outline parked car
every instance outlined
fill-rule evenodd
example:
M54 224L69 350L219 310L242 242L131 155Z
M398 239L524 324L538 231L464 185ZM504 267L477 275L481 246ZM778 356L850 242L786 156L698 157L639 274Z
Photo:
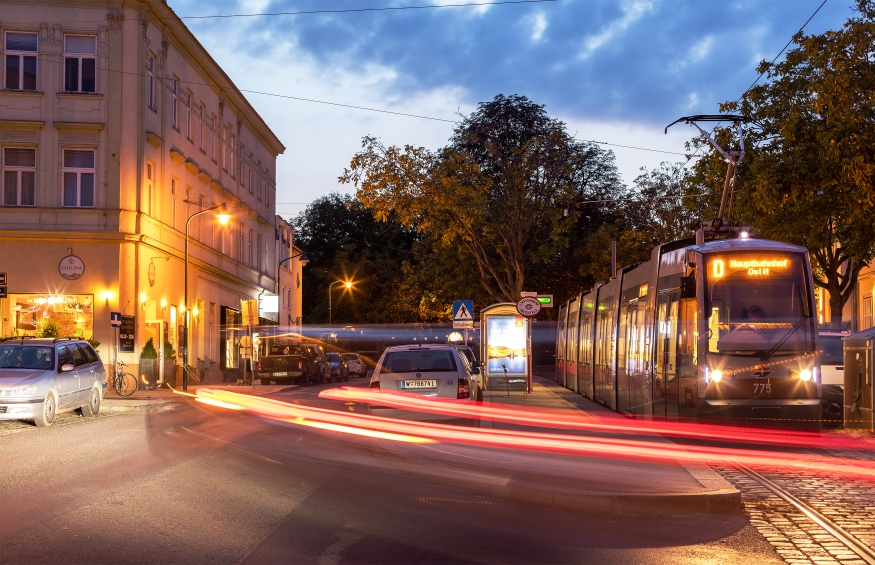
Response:
M338 353L328 352L326 356L329 363L331 372L329 380L333 378L339 380L348 381L350 377L349 365L347 363Z
M397 391L417 394L428 397L474 400L479 397L478 385L476 379L480 369L471 366L465 357L453 345L434 345L430 346L394 346L386 349L377 364L370 381L370 388L382 391ZM421 413L410 413L393 408L369 405L369 413L374 415L412 419L441 419L436 415Z
M303 386L311 382L324 382L327 378L325 364L319 358L318 352L310 349L300 344L291 344L271 343L267 349L267 354L258 361L258 376L263 384L288 384L292 382L297 382Z
M331 368L324 350L322 346L313 344L303 344L302 351L307 359L308 363L320 369L319 371L314 370L313 373L317 373L321 375L316 382L326 382L330 380L331 374ZM310 381L301 381L302 386Z
M57 413L78 409L88 418L97 415L107 387L106 372L103 364L90 344L84 340L70 339L37 339L7 338L0 341L0 420L33 420L37 427L46 427L52 425Z
M358 353L342 353L341 357L348 363L350 376L354 374L358 377L365 377L367 372L367 367L364 361Z

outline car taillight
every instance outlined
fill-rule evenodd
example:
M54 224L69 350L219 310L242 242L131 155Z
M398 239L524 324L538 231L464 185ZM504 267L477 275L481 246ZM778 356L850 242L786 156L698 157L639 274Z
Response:
M466 399L470 397L470 392L468 383L466 379L461 379L461 377L458 381L457 395L457 399Z
M379 381L375 381L370 383L370 388L373 389L380 389L380 385Z
M260 359L257 362L257 366L259 371L262 370L262 363Z

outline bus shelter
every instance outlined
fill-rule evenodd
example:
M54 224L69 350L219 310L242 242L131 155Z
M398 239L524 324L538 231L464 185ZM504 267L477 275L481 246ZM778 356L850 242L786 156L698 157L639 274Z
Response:
M531 321L517 312L515 303L498 303L482 309L480 313L481 342L481 355L484 386L486 390L531 392L532 361L531 350Z

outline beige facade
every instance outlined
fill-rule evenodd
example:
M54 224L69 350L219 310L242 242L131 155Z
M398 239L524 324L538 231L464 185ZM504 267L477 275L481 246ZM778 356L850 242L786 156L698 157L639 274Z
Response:
M33 333L31 328L55 322L63 333L96 338L104 361L112 359L110 312L121 312L134 330L119 358L135 366L148 337L160 352L164 343L179 351L186 306L191 316L189 362L205 382L235 379L239 364L234 333L222 331L239 322L240 300L274 293L276 272L275 217L276 157L284 151L283 145L212 58L162 0L136 2L3 0L0 28L4 85L0 93L0 150L2 154L3 205L0 209L0 272L7 272L9 298L0 300L3 336ZM211 210L190 221L189 304L184 297L186 220L194 213L224 203L232 218L223 226Z
M856 332L865 330L875 326L875 264L871 264L862 268L852 294L844 306L842 314L842 320L852 332ZM831 322L831 311L829 305L829 295L827 291L816 287L816 295L818 307L818 317L820 322Z
M278 324L283 331L300 332L302 325L302 270L307 261L302 251L294 245L294 231L292 226L277 214L276 219L277 232L276 253L278 268L278 285L277 294L279 298L279 315Z

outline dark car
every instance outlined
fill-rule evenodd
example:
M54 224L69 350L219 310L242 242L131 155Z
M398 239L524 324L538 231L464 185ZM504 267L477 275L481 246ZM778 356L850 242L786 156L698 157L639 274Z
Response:
M338 380L348 381L350 377L349 374L349 366L346 360L345 360L337 353L331 353L325 354L331 368L331 378L335 378Z

